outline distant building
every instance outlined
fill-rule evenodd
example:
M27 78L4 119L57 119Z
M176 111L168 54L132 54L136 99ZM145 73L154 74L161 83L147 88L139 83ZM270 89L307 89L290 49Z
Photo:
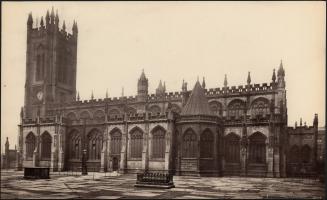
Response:
M16 161L17 153L16 146L15 144L15 149L9 149L9 145L8 136L6 139L5 148L5 152L2 156L1 154L1 168L4 169L15 169L17 164Z
M325 162L325 155L326 157L325 150L325 144L326 146L325 141L326 141L325 137L326 131L326 127L319 127L318 130L318 160L323 162L324 160Z
M82 151L86 150L88 171L113 171L118 170L123 173L132 173L146 171L169 171L178 175L203 175L218 176L227 175L273 177L286 177L299 170L304 173L313 173L317 157L318 115L314 117L313 127L305 127L287 128L287 108L285 72L281 61L277 74L274 69L270 83L252 84L249 72L246 85L229 87L226 75L222 88L206 88L205 80L197 82L192 90L188 90L187 83L183 81L181 91L175 92L166 92L166 86L160 82L155 94L148 94L148 80L143 70L137 84L137 95L128 97L122 96L117 98L93 99L93 93L90 100L81 101L76 90L76 67L78 30L76 21L73 23L72 34L66 32L65 22L60 30L58 25L60 17L52 11L47 13L44 22L42 17L40 24L33 25L32 15L29 14L27 24L27 63L24 107L21 112L21 123L19 124L18 167L31 166L49 166L53 170L78 170L81 165Z
M319 132L317 119L315 118L312 126L307 126L306 123L303 126L301 118L299 127L296 122L294 127L288 127L287 134L288 135L287 158L286 162L287 164L287 174L290 176L298 176L302 174L313 174L316 172L316 168L319 160L322 161L324 160L323 154L324 150L324 137L325 131L324 129Z

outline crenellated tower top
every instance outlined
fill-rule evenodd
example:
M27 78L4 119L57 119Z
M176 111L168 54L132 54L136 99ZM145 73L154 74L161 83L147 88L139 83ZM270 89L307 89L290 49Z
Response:
M24 101L26 117L35 117L37 114L38 109L41 116L48 115L47 110L50 104L68 102L76 100L76 71L77 49L77 23L74 21L71 33L67 33L65 21L63 24L61 31L59 27L59 17L58 12L54 13L54 8L52 8L51 12L47 11L45 17L42 16L40 21L36 19L33 20L32 12L28 14L27 25L27 40L26 63L25 99Z

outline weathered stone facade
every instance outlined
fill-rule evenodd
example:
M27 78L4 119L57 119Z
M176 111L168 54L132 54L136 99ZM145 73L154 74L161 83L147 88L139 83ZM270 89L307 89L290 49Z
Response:
M40 27L33 28L33 20L30 13L27 25L27 71L25 90L25 105L22 109L18 143L18 168L26 166L48 166L55 170L76 170L80 169L82 150L87 150L87 165L89 170L102 171L118 170L124 173L131 173L143 171L167 171L182 175L205 175L218 176L227 175L250 176L285 177L287 172L287 160L289 143L287 131L287 104L283 64L281 62L277 75L273 72L272 81L268 84L252 84L249 73L246 86L228 87L226 76L223 88L206 89L204 79L201 86L198 80L193 90L187 90L187 83L183 82L181 92L166 92L166 87L160 82L155 94L148 94L148 80L143 71L138 82L138 92L136 96L114 98L96 99L81 102L76 92L77 25L74 21L73 34L66 34L65 25L60 31L58 26L59 18L52 10L51 14L47 13L45 27L42 19ZM44 55L44 60L38 61L37 55ZM36 80L37 73L43 74ZM43 68L40 73L40 64Z

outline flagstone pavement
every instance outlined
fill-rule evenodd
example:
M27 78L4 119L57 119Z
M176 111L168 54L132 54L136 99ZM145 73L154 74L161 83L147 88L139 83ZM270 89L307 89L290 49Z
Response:
M317 180L309 179L281 178L260 178L238 177L200 177L174 176L174 183L176 187L171 189L160 189L138 188L134 187L136 176L135 174L126 174L122 175L111 173L95 173L91 172L86 176L82 176L78 172L51 173L51 179L28 180L23 178L23 172L11 171L1 171L1 199L35 199L39 198L60 199L75 199L79 198L96 199L140 198L157 199L180 199L178 198L189 199L193 198L200 199L216 198L225 199L236 199L289 198L304 198L325 199L325 186Z

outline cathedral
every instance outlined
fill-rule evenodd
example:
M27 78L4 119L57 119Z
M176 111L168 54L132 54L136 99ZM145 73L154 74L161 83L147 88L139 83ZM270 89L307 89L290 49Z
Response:
M197 81L194 86L189 87L183 80L181 91L167 93L165 84L161 82L153 95L148 92L148 80L143 70L137 83L137 94L133 96L124 96L112 98L93 99L81 101L76 90L76 84L78 25L74 21L71 33L66 30L65 21L59 29L59 16L52 10L36 24L30 12L27 23L26 77L24 106L21 110L18 136L17 163L18 170L28 166L39 166L50 167L52 171L81 170L82 155L85 154L88 171L117 171L121 173L134 173L147 171L156 172L168 172L177 175L206 176L230 176L285 177L299 169L314 173L317 157L318 116L314 115L313 126L287 127L287 104L284 64L280 63L277 72L273 69L270 83L252 84L249 72L246 85L236 86L228 86L226 74L222 88L206 88L205 80Z

